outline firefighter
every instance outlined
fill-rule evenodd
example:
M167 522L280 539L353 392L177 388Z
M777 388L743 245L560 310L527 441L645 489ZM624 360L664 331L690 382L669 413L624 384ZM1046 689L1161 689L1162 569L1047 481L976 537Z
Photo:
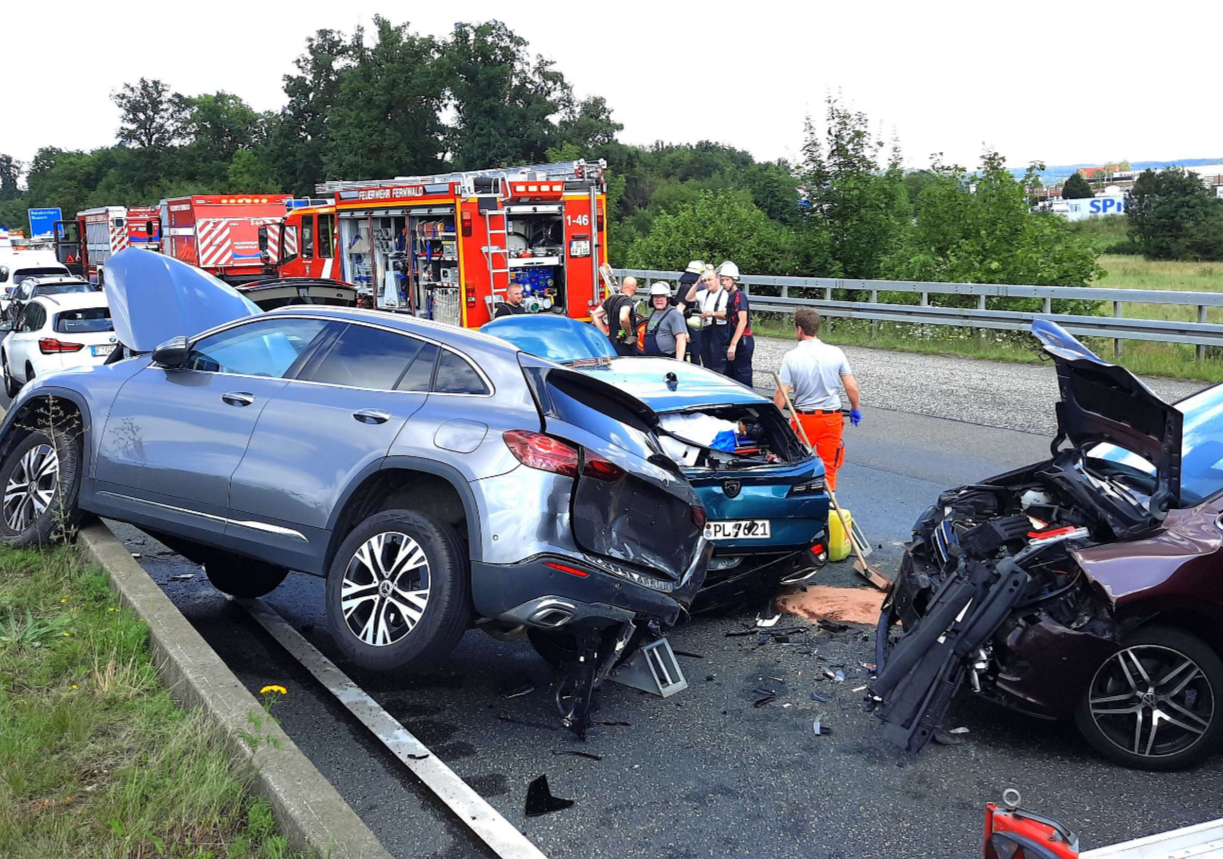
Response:
M729 342L729 330L727 324L729 294L722 287L721 281L715 276L711 276L707 282L708 288L698 296L701 322L702 364L707 368L719 373L725 373L727 361L727 350Z
M620 286L620 292L608 297L600 307L598 313L592 314L592 321L611 341L618 355L631 356L639 354L637 346L637 330L639 319L635 305L635 296L638 286L635 277L628 276L623 279Z
M700 293L706 288L705 280L705 263L698 260L690 263L680 278L677 292L678 306L684 316L688 329L689 340L686 355L689 361L699 365L701 361L699 298Z
M725 374L748 387L753 387L752 359L754 352L754 340L751 327L749 297L739 286L740 274L737 264L728 260L719 267L718 272L723 290L729 292L728 311L728 328L731 332L727 346L726 358L727 362Z
M664 282L656 282L651 285L649 293L652 312L647 321L644 342L644 351L646 355L667 357L683 360L686 352L688 334L682 311L670 304L670 286Z
M507 288L504 301L497 303L493 317L495 319L513 315L525 314L526 310L523 304L523 289L520 283L510 283Z
M800 345L784 355L779 376L783 388L789 391L797 414L790 419L796 429L799 421L825 467L825 477L828 488L835 491L837 472L844 462L843 430L844 418L841 407L840 389L843 383L851 408L849 415L851 424L857 427L861 419L859 408L859 389L844 352L839 348L818 339L821 318L814 309L805 307L797 310L794 317L795 335ZM782 388L774 393L774 402L780 410L786 406Z

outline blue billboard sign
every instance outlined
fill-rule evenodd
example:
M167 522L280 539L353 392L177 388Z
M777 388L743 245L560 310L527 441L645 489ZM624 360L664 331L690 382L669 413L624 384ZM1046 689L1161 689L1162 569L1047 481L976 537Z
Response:
M54 234L55 221L62 220L62 213L59 207L51 208L32 208L28 210L28 214L32 237Z

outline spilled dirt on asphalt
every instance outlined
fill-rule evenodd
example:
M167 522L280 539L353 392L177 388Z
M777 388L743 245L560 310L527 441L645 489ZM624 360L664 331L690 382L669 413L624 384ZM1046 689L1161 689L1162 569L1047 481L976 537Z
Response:
M843 622L874 625L878 620L885 593L873 588L852 588L816 585L781 594L776 598L776 605L781 610L815 622L821 618Z

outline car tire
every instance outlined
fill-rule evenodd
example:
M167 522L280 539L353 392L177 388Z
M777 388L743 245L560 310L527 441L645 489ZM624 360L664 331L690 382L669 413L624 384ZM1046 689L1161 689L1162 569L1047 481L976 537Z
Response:
M347 537L337 551L329 571L326 587L326 610L331 631L340 650L358 666L372 670L427 667L448 655L470 625L472 615L469 565L458 534L450 526L418 511L387 510L366 518Z
M1099 666L1076 708L1075 721L1084 738L1102 755L1129 768L1159 771L1176 770L1192 766L1217 749L1223 737L1223 660L1204 640L1190 633L1169 627L1153 626L1139 628L1124 638L1120 650Z
M220 592L239 598L258 598L270 593L283 582L289 572L288 568L218 550L210 550L195 556L202 557L205 573L210 583Z
M20 387L13 378L10 370L7 355L0 354L0 363L3 367L3 371L4 389L7 396L11 399L15 397L19 391Z
M61 425L31 432L14 447L0 467L0 486L4 487L3 498L7 499L22 487L32 487L11 501L5 501L0 509L0 543L17 548L29 548L44 545L72 534L79 522L80 512L77 503L80 484L81 451L78 426L75 422L66 422Z

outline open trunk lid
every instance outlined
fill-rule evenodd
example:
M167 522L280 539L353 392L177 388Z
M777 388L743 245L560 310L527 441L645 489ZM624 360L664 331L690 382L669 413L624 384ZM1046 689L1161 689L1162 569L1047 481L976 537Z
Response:
M1158 519L1179 502L1180 490L1183 414L1163 401L1140 380L1127 370L1104 361L1054 322L1036 320L1031 330L1056 365L1061 399L1057 406L1058 434L1052 445L1054 454L1064 439L1082 451L1099 442L1109 443L1138 455L1154 466L1156 474L1156 487L1150 502L1151 514Z
M704 510L695 492L673 461L663 452L656 434L658 417L647 405L621 390L580 373L521 352L520 361L541 412L545 432L564 439L602 457L620 469L611 479L580 474L574 490L572 517L575 542L584 550L599 557L621 561L650 570L666 582L679 583L692 567L703 548Z

